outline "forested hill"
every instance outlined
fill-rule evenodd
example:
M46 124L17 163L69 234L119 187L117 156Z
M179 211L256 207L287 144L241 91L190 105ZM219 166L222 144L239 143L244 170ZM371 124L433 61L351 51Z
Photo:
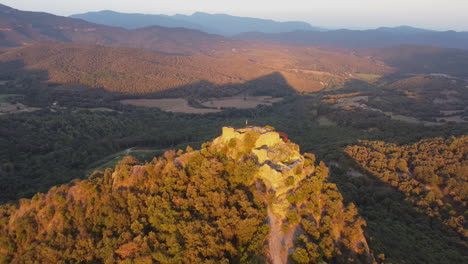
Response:
M208 56L200 54L189 56L156 53L138 49L77 44L47 43L37 43L30 45L6 49L0 55L2 74L20 72L23 68L48 73L46 79L53 83L66 84L82 84L117 92L137 94L146 94L174 88L191 88L182 97L187 96L194 87L214 87L221 85L245 84L250 81L277 73L281 74L289 86L298 91L311 92L321 90L336 83L344 83L350 73L363 72L378 74L390 72L391 68L379 64L371 60L357 56L313 48L304 49L300 48L278 53L278 47L260 46L241 46L237 49L221 52L216 56ZM275 83L261 83L266 87L280 86L286 83ZM217 87L217 94L222 95L222 87ZM224 86L225 90L233 88Z
M394 144L379 142L363 141L359 146L348 146L345 151L352 158L363 168L385 182L402 192L406 196L406 200L412 203L419 211L423 212L432 218L430 225L435 228L438 219L447 227L458 233L461 238L466 241L468 234L466 218L467 214L466 210L468 199L468 136L463 136L459 138L452 138L445 140L441 138L429 139L410 145L398 146Z
M263 262L284 263L288 259L297 263L372 263L373 259L362 230L365 222L358 214L353 204L344 205L343 199L336 186L327 180L328 170L323 162L317 163L313 154L300 155L299 146L284 139L271 128L250 127L245 129L224 128L221 136L211 142L204 144L200 150L170 151L146 164L142 164L130 157L125 158L115 169L108 169L104 172L96 172L86 180L76 180L69 184L53 188L45 194L37 194L31 199L22 199L18 205L8 204L0 207L0 263L26 263L32 261L44 263L58 263L62 262L85 263L97 262L102 263L194 263Z

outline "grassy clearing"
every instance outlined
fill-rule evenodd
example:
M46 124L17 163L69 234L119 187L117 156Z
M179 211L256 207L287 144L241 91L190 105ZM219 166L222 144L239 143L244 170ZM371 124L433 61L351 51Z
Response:
M120 102L124 104L128 104L136 106L158 108L164 111L170 112L189 113L202 114L209 113L220 112L220 110L214 109L210 109L194 108L188 104L187 100L180 98L168 98L166 99L137 99L121 100Z
M151 99L135 99L121 100L120 103L144 107L155 107L168 112L191 113L200 114L220 112L222 108L234 108L243 109L254 108L260 105L271 105L276 102L283 100L283 98L274 98L270 96L238 96L236 97L210 98L205 101L200 103L201 106L207 108L197 108L190 105L186 99L182 98Z
M221 108L222 107L243 109L254 108L261 104L266 105L271 105L276 102L280 101L284 98L273 98L270 96L240 96L236 97L211 98L201 104L207 107Z
M382 77L381 75L371 74L354 74L357 78L363 81L372 83L375 82Z

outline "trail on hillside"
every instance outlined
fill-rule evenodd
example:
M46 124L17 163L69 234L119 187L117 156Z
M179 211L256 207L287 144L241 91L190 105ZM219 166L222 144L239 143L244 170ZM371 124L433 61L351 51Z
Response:
M270 228L269 239L268 244L269 242L270 257L273 264L286 264L288 261L289 249L293 247L293 239L296 226L290 228L289 232L283 232L281 228L282 226L282 219L277 216L273 213L268 206L267 211Z
M269 246L270 256L273 264L285 264L287 261L287 251L283 249L282 243L284 235L281 231L281 221L276 215L272 213L271 209L268 206L267 210L270 228L269 239Z

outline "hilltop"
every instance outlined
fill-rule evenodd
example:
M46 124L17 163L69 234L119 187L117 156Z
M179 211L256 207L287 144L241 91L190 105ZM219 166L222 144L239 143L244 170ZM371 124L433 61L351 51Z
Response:
M88 180L76 180L69 184L53 188L45 194L37 194L31 199L22 199L19 205L10 204L0 207L0 262L26 262L30 260L56 263L63 261L79 262L92 261L114 263L123 261L171 263L256 262L286 263L288 259L298 263L319 262L339 262L372 263L373 259L362 230L364 223L353 204L345 205L342 197L336 186L327 180L328 170L323 162L317 164L313 154L300 154L299 147L268 127L248 127L243 129L223 128L223 134L211 142L205 143L200 150L170 151L146 164L142 164L128 156L113 169L94 173Z

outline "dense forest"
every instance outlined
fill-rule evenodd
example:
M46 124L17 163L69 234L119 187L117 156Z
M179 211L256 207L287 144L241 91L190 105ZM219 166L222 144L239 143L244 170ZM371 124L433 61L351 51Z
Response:
M409 201L429 216L437 218L460 235L461 239L466 239L468 235L467 230L467 224L465 220L468 197L468 136L446 140L439 138L422 141L412 145L399 146L382 142L374 142L364 141L361 146L350 146L346 148L345 152L361 166L384 182L388 183L393 187L404 193Z
M47 72L47 81L51 83L66 84L80 84L98 88L103 88L109 91L131 94L148 94L171 89L188 86L192 88L233 84L243 84L278 72L295 91L306 92L318 91L345 81L351 73L365 72L375 74L381 74L390 72L392 68L380 65L368 59L343 53L316 49L293 48L290 52L276 53L276 47L265 46L245 45L233 48L240 51L217 54L213 56L198 54L187 56L158 53L132 48L101 46L79 44L37 43L28 46L6 49L0 54L0 60L5 66L0 68L2 74L19 71L25 69ZM263 83L263 87L271 86L271 83ZM218 86L217 91L223 90Z
M170 152L164 158L156 159L147 165L132 166L136 162L130 158L123 161L114 172L110 169L94 173L90 179L54 188L46 194L38 194L31 200L23 200L18 211L6 207L2 207L2 262L22 262L35 261L55 263L62 262L89 262L114 263L121 259L137 263L151 263L155 261L161 263L223 263L237 259L245 261L253 257L261 257L263 250L263 241L268 231L265 221L266 214L263 204L253 201L251 190L233 187L223 175L227 172L222 161L215 159L206 159L199 154L190 159L185 169L178 169ZM26 210L27 214L22 214L19 210ZM8 229L3 225L9 221Z

